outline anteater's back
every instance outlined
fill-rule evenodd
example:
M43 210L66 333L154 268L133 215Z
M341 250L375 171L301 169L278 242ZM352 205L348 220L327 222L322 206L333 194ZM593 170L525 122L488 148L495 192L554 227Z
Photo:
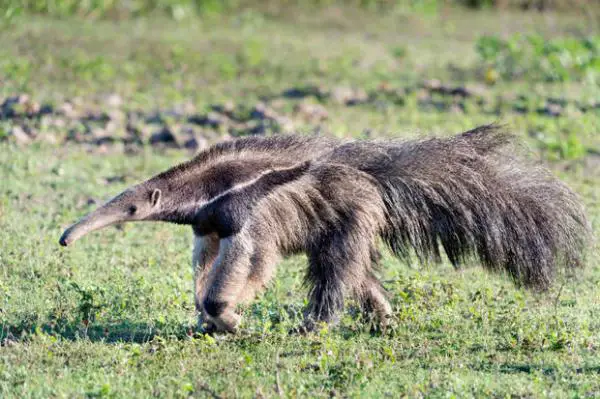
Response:
M410 141L355 142L342 145L333 150L329 156L330 161L350 165L371 175L378 181L386 206L388 225L383 237L395 254L406 259L414 253L421 262L440 261L440 244L455 267L476 256L486 269L508 272L518 283L542 289L547 288L560 265L571 268L581 264L581 258L590 230L581 201L568 187L541 167L534 165L515 155L519 152L514 137L495 126L484 126L450 138L438 138Z

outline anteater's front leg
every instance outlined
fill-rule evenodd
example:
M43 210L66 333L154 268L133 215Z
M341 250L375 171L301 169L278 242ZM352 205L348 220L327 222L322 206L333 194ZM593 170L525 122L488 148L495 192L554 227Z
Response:
M336 323L338 314L343 309L345 292L350 284L354 264L348 247L341 238L336 235L331 235L322 245L309 253L309 267L307 280L312 287L309 296L309 304L305 316L305 320L302 330L307 331L313 330L319 322Z
M254 245L251 239L242 233L233 236L221 239L219 243L219 253L209 273L208 284L203 302L203 310L213 323L218 331L234 332L242 317L235 312L236 306L246 288L251 269L251 257Z
M202 301L204 297L208 278L213 265L218 255L219 249L219 238L216 233L206 235L194 235L194 247L192 257L192 266L194 282L194 291L195 307L198 317L198 327L202 328L205 323L208 331L214 329L213 323L203 313Z

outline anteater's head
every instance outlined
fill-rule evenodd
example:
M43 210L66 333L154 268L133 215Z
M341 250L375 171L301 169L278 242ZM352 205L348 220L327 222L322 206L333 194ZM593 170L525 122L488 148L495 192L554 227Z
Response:
M271 169L269 163L263 160L253 161L246 160L242 162L224 162L199 173L186 173L176 167L128 189L84 217L65 231L58 242L63 246L67 246L88 233L114 224L132 221L161 221L192 225L202 228L214 228L211 214L217 208L233 217L241 218L259 200L268 194L276 187L300 178L308 171L311 162L305 162L289 167ZM236 219L236 223L244 222Z
M65 230L58 242L63 246L67 246L88 233L113 224L132 221L154 220L161 212L161 199L162 193L161 189L150 184L144 183L128 189L84 217L79 221Z

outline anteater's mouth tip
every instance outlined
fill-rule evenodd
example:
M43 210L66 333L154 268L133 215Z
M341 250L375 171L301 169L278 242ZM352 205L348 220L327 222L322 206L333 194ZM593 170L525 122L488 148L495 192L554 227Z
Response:
M70 244L70 240L63 234L59 240L59 244L64 247L68 246Z

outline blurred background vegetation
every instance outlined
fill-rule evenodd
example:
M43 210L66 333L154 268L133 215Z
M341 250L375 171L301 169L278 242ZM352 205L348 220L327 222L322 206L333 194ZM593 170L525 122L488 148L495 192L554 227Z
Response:
M87 18L99 18L120 19L145 16L157 13L180 19L196 15L225 13L246 8L261 9L266 11L277 12L290 7L323 7L337 5L360 7L370 9L405 9L435 11L454 6L459 6L475 9L510 9L548 11L552 10L587 13L597 15L599 0L264 0L136 0L0 0L0 9L8 17L24 12L60 17L76 15Z

